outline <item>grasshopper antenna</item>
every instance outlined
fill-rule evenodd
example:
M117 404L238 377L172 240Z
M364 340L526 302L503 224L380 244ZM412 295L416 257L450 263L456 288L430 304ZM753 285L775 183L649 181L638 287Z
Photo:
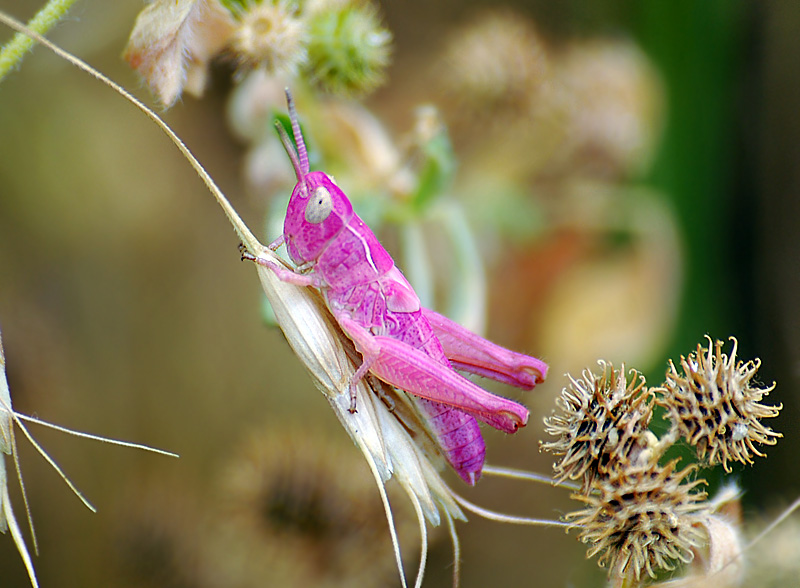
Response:
M310 171L307 151L301 131L297 114L294 104L294 100L288 87L285 91L290 118L294 142L289 138L285 130L280 122L276 120L276 126L282 142L287 153L291 160L296 173L298 182L302 181L304 176Z
M295 107L293 98L290 91L287 87L285 90L292 129L295 140L301 170L303 174L309 173L309 164L307 150L299 123L299 119Z

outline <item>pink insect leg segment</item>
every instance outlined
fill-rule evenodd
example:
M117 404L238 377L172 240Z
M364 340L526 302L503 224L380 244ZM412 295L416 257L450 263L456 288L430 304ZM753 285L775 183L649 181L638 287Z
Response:
M368 330L349 318L337 317L344 331L350 336L369 367L369 371L387 383L420 397L457 408L472 415L493 427L511 434L527 423L529 412L524 406L510 400L494 395L474 384L447 366L437 362L422 351L391 337L372 335Z
M279 280L301 286L309 286L319 288L326 286L323 280L318 275L310 275L300 274L288 269L273 261L268 259L256 256L244 249L241 250L242 260L252 261L273 271Z
M285 236L282 234L267 246L271 251L276 251L280 246L284 244L285 240Z
M509 350L479 336L444 316L426 308L422 308L422 313L431 325L444 350L445 354L455 368L524 389L531 389L536 385L544 381L548 368L546 363L536 358Z

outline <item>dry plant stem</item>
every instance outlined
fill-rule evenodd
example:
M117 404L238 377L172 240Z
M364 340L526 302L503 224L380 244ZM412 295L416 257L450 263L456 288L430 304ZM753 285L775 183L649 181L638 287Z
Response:
M11 508L10 498L7 485L4 485L2 489L2 496L0 496L0 501L4 506L8 528L14 541L17 546L24 545L24 540L22 536L21 531ZM34 588L38 588L39 586L30 556L26 549L20 549L19 552L22 558L30 579L31 583ZM34 548L37 548L36 544L34 539ZM30 521L30 513L28 515Z
M415 588L421 588L427 561L428 549L428 543L427 528L424 514L418 499L412 492L408 496L412 503L418 518L418 522L421 535L421 550L419 566L415 584ZM395 551L396 555L400 554L399 546ZM397 564L402 568L402 561Z
M446 517L447 523L453 546L454 561L453 566L453 588L459 588L460 582L460 544L455 527L454 521L452 517Z
M374 461L367 459L367 462L374 479L376 480L379 493L386 517L389 528L390 536L393 547L400 576L401 584L402 588L407 588L407 586L399 548L399 541L388 497L382 481L381 475ZM422 583L420 578L419 584L414 586L417 588ZM414 502L415 509L418 508L418 503Z
M760 541L775 528L793 513L800 508L800 498L798 498L779 516L757 535L743 550L746 551Z
M538 526L569 528L575 528L581 526L573 524L545 519L541 519L508 515L491 510L483 508L467 500L453 492L452 496L456 502L467 510L487 519L493 521L519 525Z
M77 431L17 413L4 403L0 403L0 413L7 413L20 429L36 450L58 474L70 489L89 510L96 513L96 509L66 475L61 468L34 438L22 421L28 421L75 436L99 441L110 444L139 449L172 457L180 457L176 454L141 444L111 439ZM17 459L15 439L12 435L17 474L21 476ZM34 536L34 549L38 555L38 547ZM26 507L27 511L27 498L25 498Z
M3 511L0 515L0 520L4 521L11 533L12 538L22 559L31 582L33 588L38 588L38 582L32 562L20 529L12 508L11 501L8 491L7 476L5 468L4 458L0 455L0 472L2 479L2 495L0 495L0 503L3 507ZM25 485L22 476L13 425L9 422L8 431L0 431L4 437L7 432L7 438L15 468L33 544L34 551L38 556L38 542L34 527ZM4 372L0 371L4 389L0 396L3 407L7 406L7 402L4 396L9 394ZM2 340L0 340L0 370L4 369L4 357L2 345Z
M39 587L32 561L14 513L9 495L7 474L2 453L10 454L13 461L21 493L34 550L38 556L38 543L19 460L14 425L18 426L37 452L51 465L59 476L90 511L97 512L94 508L44 449L32 436L22 421L25 420L46 426L68 434L123 446L142 449L176 457L178 455L139 444L114 440L86 433L79 432L17 413L12 407L10 393L5 372L5 358L0 338L0 504L3 508L0 512L0 527L10 529L12 538L27 570L33 588Z
M10 451L14 464L34 548L34 552L38 555L38 542L35 531L26 490L22 476L13 425L14 413L11 407L11 399L5 372L5 356L2 341L2 336L0 336L0 405L0 409L8 415L6 418L0 418L0 445L5 452ZM7 492L7 477L4 461L0 465L0 477L3 481L2 485L4 494L0 501L3 505L4 512L0 514L0 521L5 520L8 525L15 527L17 532L12 528L12 536L18 547L21 546L20 551L33 584L37 585L37 581L24 542L20 542L21 538ZM0 460L4 459L0 455Z
M13 411L13 418L39 425L68 434L72 436L84 438L102 442L108 444L142 450L170 457L178 458L180 456L176 453L160 449L144 444L108 438L75 430L39 419ZM5 411L6 407L0 407L0 411Z
M13 67L20 63L24 56L32 47L35 39L19 30L12 39L0 51L0 81L6 76ZM76 0L50 0L28 23L28 28L42 36L63 17Z
M91 512L96 513L96 509L77 488L53 459L39 444L33 437L24 425L20 421L16 413L7 406L0 406L0 411L7 412L20 428L25 436L50 466L55 470L70 489Z
M580 490L580 485L569 481L563 481L559 482L555 480L550 476L545 475L512 468L507 468L491 466L485 466L483 470L483 475L491 475L508 478L532 481L563 488L574 491Z

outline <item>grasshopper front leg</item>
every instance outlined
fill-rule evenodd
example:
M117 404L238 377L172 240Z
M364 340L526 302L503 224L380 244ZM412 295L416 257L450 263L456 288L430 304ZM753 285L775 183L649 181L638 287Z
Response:
M353 340L358 350L363 356L364 362L354 376L351 387L368 371L389 384L420 397L457 408L494 427L507 433L512 433L527 423L529 412L524 406L505 398L493 394L479 387L456 372L448 366L438 362L422 351L394 338L374 335L353 320L346 317L336 317L347 335Z
M270 259L259 257L249 252L242 243L239 246L242 260L247 260L268 268L274 272L281 281L301 286L309 286L319 288L328 285L316 275L302 274L291 270Z
M544 381L548 368L546 363L536 358L507 349L483 338L444 316L429 309L421 308L423 316L428 320L441 344L447 357L455 368L466 372L485 377L523 389L531 389L536 385Z

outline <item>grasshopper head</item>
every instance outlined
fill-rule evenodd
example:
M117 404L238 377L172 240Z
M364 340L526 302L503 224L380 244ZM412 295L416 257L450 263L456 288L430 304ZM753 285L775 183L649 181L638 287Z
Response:
M335 184L329 176L321 172L310 172L306 147L301 133L297 115L291 95L287 87L286 94L292 129L296 144L290 139L280 123L276 123L280 137L291 160L298 180L290 198L284 225L284 237L288 252L293 262L299 265L317 259L332 240L350 220L353 215L352 205L347 197Z
M322 172L306 173L297 183L290 199L284 226L284 237L290 257L297 265L317 259L323 251L353 216L353 208L348 198L333 182L330 177Z

